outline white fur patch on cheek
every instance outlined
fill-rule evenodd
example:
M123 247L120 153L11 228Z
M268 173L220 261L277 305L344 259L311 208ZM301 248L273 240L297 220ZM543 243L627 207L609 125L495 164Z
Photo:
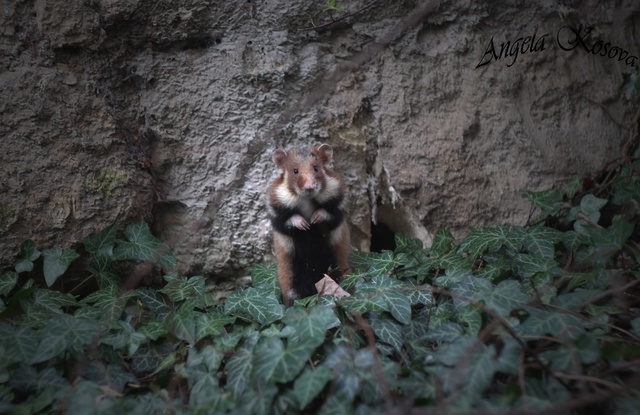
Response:
M335 178L330 176L326 176L326 183L325 187L322 192L320 192L316 198L318 202L323 203L339 195L340 187L340 182Z
M286 177L285 182L280 185L276 188L276 197L279 202L285 207L290 208L294 208L298 203L298 196L289 190L286 184Z

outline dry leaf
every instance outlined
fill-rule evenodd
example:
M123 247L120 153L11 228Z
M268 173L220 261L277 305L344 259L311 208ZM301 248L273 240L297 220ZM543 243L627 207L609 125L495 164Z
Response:
M339 299L346 297L351 295L340 287L332 278L325 274L324 278L323 278L315 284L319 296L328 295L332 295Z

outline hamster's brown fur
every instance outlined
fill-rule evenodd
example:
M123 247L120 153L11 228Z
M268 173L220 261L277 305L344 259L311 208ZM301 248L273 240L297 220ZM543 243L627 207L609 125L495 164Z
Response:
M268 198L270 217L274 232L274 242L278 265L278 276L285 304L290 307L296 299L316 294L315 284L330 270L336 268L345 273L349 271L350 234L344 211L345 195L345 186L343 180L331 167L333 149L327 143L309 148L285 150L279 149L274 152L273 159L280 172L268 189Z

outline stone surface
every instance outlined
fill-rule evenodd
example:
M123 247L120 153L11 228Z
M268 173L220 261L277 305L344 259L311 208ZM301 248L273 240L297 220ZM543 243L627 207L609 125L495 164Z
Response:
M7 0L0 11L0 256L2 269L14 263L20 242L30 237L42 248L56 244L67 247L117 220L123 225L139 219L153 220L153 228L180 256L182 271L213 276L243 275L250 265L270 258L270 233L265 211L264 190L275 173L271 159L273 149L323 141L335 146L336 167L347 180L354 247L369 248L372 219L387 224L394 232L408 232L428 242L435 229L448 226L459 238L472 226L525 222L530 208L520 195L523 189L536 190L565 183L579 174L593 172L621 154L637 106L620 91L626 77L640 65L588 53L582 46L568 52L559 47L558 31L565 26L594 26L584 42L592 46L600 39L638 56L640 7L632 0L605 6L596 1L540 2L516 7L505 1L444 3L412 27L409 19L425 1L378 2L362 11L319 30L306 30L332 21L324 3L296 0L207 2L162 0L34 1ZM498 54L503 43L519 40L520 53L495 59L485 54L492 41ZM336 3L349 13L369 6L369 1L345 0ZM527 35L537 39L523 46Z

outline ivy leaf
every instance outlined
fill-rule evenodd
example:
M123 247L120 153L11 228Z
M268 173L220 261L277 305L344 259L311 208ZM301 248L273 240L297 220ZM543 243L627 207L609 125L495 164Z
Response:
M464 382L467 392L471 394L479 394L485 391L489 386L497 369L497 365L495 347L492 345L479 344L473 354L471 361L467 368L460 366L464 374Z
M22 259L16 263L15 268L16 273L30 272L32 271L34 266L33 262L26 260Z
M263 284L266 284L272 286L275 294L278 295L280 294L280 286L277 277L277 270L275 264L267 265L259 264L252 267L250 271L251 276L253 285L256 286Z
M513 257L512 266L513 272L516 274L526 278L530 278L537 274L550 275L559 275L563 272L558 266L557 262L553 259L545 258L528 254L519 253Z
M36 353L39 341L39 334L30 327L28 326L19 326L14 328L6 324L2 323L0 326L0 332L1 344L3 344L5 348L5 356L9 357L11 362L29 362Z
M562 241L569 251L577 250L580 246L590 244L591 240L590 236L583 233L579 233L575 231L567 231L562 236Z
M225 369L227 373L227 385L233 392L234 398L239 398L244 392L248 385L251 372L253 368L252 356L253 350L257 343L259 336L256 331L249 331L245 336L245 340L225 365Z
M640 317L637 317L631 321L632 332L637 336L640 337Z
M143 345L133 354L131 362L131 368L134 373L138 374L153 373L166 359L172 355L175 347L170 342L165 342L161 343L155 343L148 346Z
M102 318L106 321L110 321L119 320L129 299L130 299L136 294L132 291L126 291L122 292L117 286L111 286L97 291L89 295L80 301L83 303L92 304L101 311Z
M472 275L470 269L457 268L452 269L446 269L443 276L438 277L435 281L435 285L442 288L446 288L450 289L458 284L463 281L467 279L468 276Z
M212 312L208 313L198 313L196 321L196 342L208 336L217 336L225 332L225 326L235 322L236 318L231 316L227 316L219 313Z
M402 327L393 319L382 317L372 318L371 317L370 324L376 336L383 342L391 345L396 352L401 353L403 344Z
M62 354L66 350L73 344L74 337L75 321L72 315L65 314L58 314L51 318L44 330L36 352L30 361L33 364L43 362Z
M256 321L262 325L267 325L281 318L284 314L284 307L275 296L270 286L265 285L258 286L236 291L229 296L225 303L225 309L224 313L228 315L235 313L240 317L251 320Z
M257 345L253 352L253 370L252 375L255 380L259 382L269 379L284 383L292 381L301 371L312 354L325 340L326 330L339 323L332 309L324 307L316 307L308 314L302 310L294 308L289 311L283 321L291 328L286 348L280 338L268 338Z
M630 223L621 215L616 215L613 219L612 224L608 229L599 228L589 228L588 234L590 234L592 242L597 248L610 247L614 250L620 250L631 235L634 229L634 225Z
M582 175L577 177L567 184L566 190L565 192L568 198L571 199L582 189L582 184L585 177Z
M160 362L150 376L154 376L164 371L168 371L172 369L176 370L176 363L178 360L177 354L174 350L165 356Z
M486 255L484 259L488 262L483 266L473 272L477 277L491 281L501 280L506 275L510 275L512 270L511 269L510 262L506 260L504 256L500 255L499 254L499 258L494 260L488 260Z
M25 362L21 362L20 366L13 375L10 380L11 385L15 388L20 391L27 392L35 392L39 390L38 377L38 373L36 369L29 365Z
M396 255L401 253L408 254L413 254L414 252L421 251L423 248L422 242L417 238L413 238L408 236L404 234L396 234L395 237L396 249L393 251Z
M464 256L454 249L444 255L437 257L435 263L436 267L447 271L462 270L468 270L472 267L473 261L472 257Z
M42 306L30 298L30 299L21 301L20 306L24 312L24 316L21 322L24 324L34 327L44 327L50 318L57 314L61 314L61 310L55 310Z
M613 184L614 194L613 193L612 203L615 205L622 205L630 203L632 201L640 201L640 180L638 180L638 176L634 176L633 178L616 183ZM622 175L631 173L629 172L624 172L623 170ZM622 169L625 170L630 170L628 169Z
M400 323L407 324L411 321L412 286L384 275L379 275L372 278L368 281L360 284L355 295L345 298L342 303L348 311L360 314L368 312L376 312L385 311L390 312Z
M116 222L114 224L89 237L85 238L83 242L86 250L90 253L96 255L111 256L113 252L113 247L116 241L116 237L118 226Z
M154 315L157 320L164 320L172 310L172 307L165 297L161 293L151 288L143 287L136 290L138 297L141 301Z
M554 245L562 238L562 233L554 229L542 226L538 226L528 229L527 234L524 240L524 246L530 254L542 258L553 259L555 256Z
M450 323L445 323L435 328L429 328L422 339L426 340L445 342L455 342L463 336L464 332L461 326L457 323L449 322Z
M160 291L168 296L172 302L177 303L189 298L194 298L203 297L205 293L205 279L199 275L187 278L179 278L171 279L166 286L162 289Z
M421 304L426 306L430 306L433 302L433 296L432 292L433 288L427 284L421 286L408 282L411 286L409 293L410 305L414 305Z
M137 379L130 373L125 370L122 366L115 364L106 364L100 361L92 360L83 369L82 374L84 378L102 386L107 386L113 390L122 393L124 390L127 384L138 384Z
M529 200L537 207L543 210L548 215L553 215L559 212L563 208L562 193L556 190L551 189L537 192L529 191L523 191L523 198Z
M253 360L252 377L259 383L266 383L271 379L275 380L284 378L281 373L276 375L276 369L285 356L285 347L283 341L277 338L264 338L255 348L253 352Z
M128 241L118 240L118 244L114 253L114 258L120 260L143 260L156 259L158 256L157 252L162 245L160 241L153 236L146 222L142 221L137 223L127 226L125 233Z
M165 321L151 321L144 323L137 327L137 332L143 335L147 338L153 340L157 340L162 337L166 336L168 332Z
M279 391L278 387L272 383L265 383L265 384L245 394L239 399L236 413L241 414L255 414L257 415L270 414L274 412L274 400Z
M259 383L263 383L272 380L276 382L285 383L292 381L302 370L310 357L317 347L316 342L300 337L295 337L288 343L286 349L282 340L274 337L267 337L258 343L253 352L253 363L252 378Z
M512 310L523 308L530 299L528 295L524 293L519 282L514 280L505 280L495 286L489 281L471 276L468 276L466 279L452 289L453 293L459 296L467 298L477 302L484 302L486 307L496 312L501 316L506 316L510 314ZM459 307L462 302L462 306L466 305L463 300L454 299L454 303Z
M334 372L324 365L321 365L314 368L310 367L305 368L304 372L294 381L293 392L300 409L303 409L320 394L330 380L331 381L334 377Z
M493 289L483 295L486 307L487 307L495 311L502 316L507 316L514 310L521 308L532 299L522 291L522 286L518 281L512 280L506 280L501 282Z
M454 246L454 238L449 229L439 229L434 236L433 243L431 247L431 252L439 256L445 255L453 250Z
M581 212L598 222L592 215L598 213L608 202L608 200L603 198L599 198L590 194L586 194L582 199L580 205Z
M478 395L485 391L490 384L496 371L499 367L495 349L493 345L488 346L483 343L477 342L472 338L464 338L456 342L440 349L437 354L437 357L444 365L453 367L453 369L442 371L441 374L445 389L450 390L455 386L460 385L465 386L465 393L472 395Z
M0 277L0 295L8 296L10 292L14 289L19 277L18 273L13 271L9 271L5 273Z
M88 269L91 274L95 277L98 284L101 289L108 288L115 286L119 286L119 279L112 267L112 261L110 257L102 255L98 255L94 257L92 265Z
M480 229L473 228L471 233L466 237L460 245L457 253L461 254L468 251L470 258L476 258L485 252L495 251L504 246L508 251L515 252L519 251L522 245L524 237L521 228L513 228L509 225L502 225L494 228L489 227Z
M361 379L352 371L339 371L332 383L332 392L327 401L323 403L323 409L326 414L347 414L351 413L354 401L361 387Z
M144 336L137 332L128 322L121 320L110 323L110 331L99 339L100 343L111 346L115 350L123 349L129 345L130 346L135 343L134 350L130 350L130 355L132 355L137 349L140 346L141 342L145 340Z
M393 252L389 251L384 251L378 256L371 259L370 264L368 271L369 275L374 276L372 277L385 275L389 273L399 266L404 264L395 256Z
M412 302L411 297L414 292L408 292L388 291L385 296L388 305L388 309L392 316L399 322L403 324L409 324L411 321L411 306Z
M48 287L52 286L55 282L67 269L71 262L80 256L73 250L71 249L64 250L58 246L53 248L44 250L42 254L44 258L44 263L43 268L45 281Z
M62 307L71 307L78 306L79 304L73 295L45 289L35 289L33 296L33 301L37 306L39 308L48 310L51 314L62 313Z
M560 312L556 310L549 310L526 307L529 317L515 329L520 335L536 337L551 335L561 338L576 338L584 332L585 323L582 319L572 314Z
M121 260L139 260L143 261L148 260L156 261L163 266L173 266L177 263L175 257L171 254L163 243L152 234L147 223L143 221L126 226L125 235L128 241L118 240L114 253L114 259Z
M10 383L13 387L20 391L34 393L43 393L48 387L63 392L68 385L68 382L58 374L54 368L46 368L39 372L34 368L23 361L11 378Z
M194 384L190 387L189 403L192 407L209 406L219 398L219 383L215 373L202 373Z
M34 261L39 258L41 253L36 247L35 243L31 240L25 240L21 245L21 257L25 260L30 261Z
M332 328L340 326L340 322L335 313L331 308L318 306L306 311L300 308L290 308L287 313L283 321L293 331L290 336L290 343L296 342L309 344L311 348L315 348L324 342L326 335L326 331Z
M517 375L521 367L520 358L520 354L522 350L521 344L508 334L503 333L501 341L502 341L502 346L499 353L499 357L497 363L497 370L503 374Z
M352 250L349 257L349 262L355 270L363 271L368 269L372 258L379 256L379 254L370 252Z
M191 345L194 345L196 341L196 322L197 314L193 308L193 303L189 302L183 303L177 311L172 313L167 317L166 321L169 332L178 338L187 342Z
M201 367L210 372L215 372L219 369L222 362L225 358L226 355L212 345L207 345L200 349L194 348L190 349L187 364L188 368Z
M596 197L591 194L587 194L582 199L579 207L578 212L586 216L594 222L598 223L600 219L600 209L609 201L606 199ZM592 226L582 219L575 220L574 227L575 231L581 233L587 233Z
M65 401L65 410L67 413L82 414L89 414L96 413L98 403L105 398L105 392L96 384L92 382L84 380L81 380L71 388Z
M20 261L16 265L14 270L18 273L27 272L31 272L34 266L33 261L39 258L41 253L37 249L35 243L31 240L25 240L21 245L21 257Z
M592 364L599 360L601 356L597 341L595 337L589 334L583 334L576 338L560 345L554 349L541 354L542 358L550 362L552 367L556 370L562 371L567 373L582 374L583 371L582 364Z
M599 294L602 290L595 290L577 289L573 292L563 294L553 298L551 301L551 304L556 306L570 310L576 311L580 311L585 302Z
M482 314L481 310L477 307L471 304L467 304L459 310L459 315L458 319L462 326L466 327L469 333L470 334L475 336L479 333L482 325Z

